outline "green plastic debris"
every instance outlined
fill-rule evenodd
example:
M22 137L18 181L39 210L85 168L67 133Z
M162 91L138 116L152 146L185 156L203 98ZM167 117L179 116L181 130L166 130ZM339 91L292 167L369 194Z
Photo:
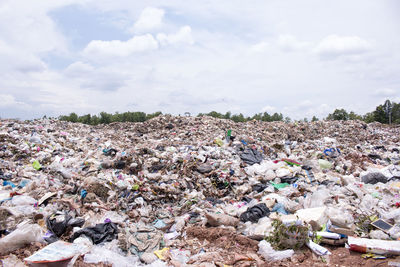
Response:
M323 159L319 159L318 162L321 169L328 169L332 168L332 163L328 161Z
M275 183L271 182L271 185L277 189L281 189L286 187L289 186L289 183Z
M137 191L138 190L140 186L138 184L134 184L132 187L132 190Z
M378 192L374 192L370 194L375 198L381 199L381 198Z
M39 171L42 167L38 160L35 160L32 164L33 168L38 171L38 169Z

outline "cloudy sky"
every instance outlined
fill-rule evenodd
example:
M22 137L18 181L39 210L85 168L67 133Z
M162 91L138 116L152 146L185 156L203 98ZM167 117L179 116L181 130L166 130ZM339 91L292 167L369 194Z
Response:
M321 118L339 107L362 113L370 111L387 98L400 102L400 0L336 0L332 1L310 0L246 0L171 0L167 1L97 0L0 0L0 117L36 118L44 115L53 116L75 112L81 115L87 113L136 111L153 112L158 111L175 114L207 112L212 111L240 113L250 115L260 112L281 112L286 116L298 119L315 115Z

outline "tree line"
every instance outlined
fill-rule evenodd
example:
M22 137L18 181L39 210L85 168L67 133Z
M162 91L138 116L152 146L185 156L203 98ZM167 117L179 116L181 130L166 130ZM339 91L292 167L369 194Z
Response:
M161 112L157 112L149 114L147 114L144 112L128 112L111 114L106 112L100 112L100 115L95 115L87 114L79 117L76 113L71 113L68 115L63 115L59 117L59 120L73 122L78 122L91 125L106 124L114 122L143 122L158 116L162 114Z
M344 109L336 109L324 119L327 120L361 120L369 123L374 121L386 124L400 124L400 103L391 102L390 100L386 100L384 104L377 106L374 111L367 113L364 115L359 115L352 111L349 112ZM59 119L63 121L78 122L91 125L106 124L114 122L143 122L163 114L159 110L158 112L147 114L144 112L128 112L111 114L106 112L102 112L98 115L94 115L88 114L79 116L75 113L59 116ZM214 111L207 113L200 113L196 116L209 116L222 119L229 119L235 122L244 122L254 120L270 122L277 121L291 122L292 121L289 117L285 117L280 113L269 114L268 112L258 113L252 116L244 116L242 113L238 114L233 114L229 111L224 114ZM317 121L320 119L315 116L313 116L310 121ZM308 122L307 117L300 121ZM190 113L187 112L183 115L190 116Z
M353 112L354 111L348 112L343 109L337 109L332 113L328 115L327 120L360 120L364 121L368 123L373 122L379 122L385 124L400 124L400 103L392 102L390 100L386 100L383 104L377 106L374 111L366 113L365 115L359 115Z

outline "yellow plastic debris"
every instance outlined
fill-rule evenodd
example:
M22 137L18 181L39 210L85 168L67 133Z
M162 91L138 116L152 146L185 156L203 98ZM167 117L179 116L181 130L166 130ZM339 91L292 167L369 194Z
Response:
M225 144L223 142L220 138L216 138L214 141L214 143L215 143L219 146L221 147Z
M167 253L168 253L170 248L168 247L166 247L160 250L154 251L154 253L158 258L162 260L166 260Z

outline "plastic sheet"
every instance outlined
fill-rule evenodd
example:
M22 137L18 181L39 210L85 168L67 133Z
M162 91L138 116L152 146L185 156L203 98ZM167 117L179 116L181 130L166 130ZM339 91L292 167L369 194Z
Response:
M292 257L295 251L291 249L287 250L279 251L274 250L268 242L264 240L263 240L259 242L258 246L259 248L258 253L265 258L268 262L277 261Z
M12 251L22 247L25 245L30 244L34 242L44 242L43 238L44 232L40 226L36 224L30 224L26 222L22 222L13 232L0 239L0 253L3 254L8 253Z

